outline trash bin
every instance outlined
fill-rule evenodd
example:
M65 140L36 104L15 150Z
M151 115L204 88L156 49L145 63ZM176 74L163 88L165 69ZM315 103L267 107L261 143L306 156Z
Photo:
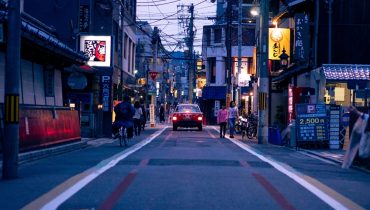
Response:
M280 132L278 128L270 127L269 126L268 133L269 138L268 140L270 144L281 145L283 144Z

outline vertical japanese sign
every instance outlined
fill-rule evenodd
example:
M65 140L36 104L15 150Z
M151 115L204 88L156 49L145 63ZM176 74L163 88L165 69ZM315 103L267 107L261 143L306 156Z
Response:
M294 41L295 47L294 59L301 61L304 61L308 59L309 47L309 42L308 38L309 34L309 16L306 14L300 13L295 15L295 43Z
M88 63L87 64L91 66L111 67L111 37L109 36L81 36L80 39L80 50L84 52L85 55L89 57Z
M82 32L89 32L90 20L90 6L88 5L80 5L79 8L79 31Z
M330 149L339 149L340 147L340 141L339 143L340 137L340 123L341 107L338 105L330 105L329 110L329 145Z
M291 123L293 119L294 104L293 103L293 89L291 84L289 84L288 89L288 123Z
M287 55L290 56L290 29L280 28L269 28L269 59L274 60L278 60L281 58L279 57L282 53L283 49L285 49Z
M101 94L100 92L102 107L103 105L102 110L105 111L110 111L111 109L111 91L112 83L111 76L106 75L102 75L101 78L100 82L100 86Z
M214 116L217 117L218 116L218 112L220 108L220 101L219 100L215 100L214 105Z

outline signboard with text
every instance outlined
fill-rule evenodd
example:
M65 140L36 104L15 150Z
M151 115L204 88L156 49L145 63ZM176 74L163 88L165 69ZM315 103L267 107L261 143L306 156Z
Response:
M325 104L296 104L296 114L297 140L302 141L323 141L328 139L327 126L327 115L326 108Z
M305 61L308 59L309 47L309 16L306 14L300 13L295 15L295 42L294 40L295 47L295 51L294 56L296 60Z
M80 36L80 51L84 51L83 52L89 59L87 63L89 66L110 67L111 65L111 37L109 36Z
M111 111L111 89L112 83L111 76L106 75L102 75L101 77L100 84L100 93L102 108L103 111Z
M282 53L283 49L285 49L287 55L290 56L290 29L282 28L269 28L269 38L268 43L269 47L268 54L268 59L273 60L280 60L280 57L279 57Z

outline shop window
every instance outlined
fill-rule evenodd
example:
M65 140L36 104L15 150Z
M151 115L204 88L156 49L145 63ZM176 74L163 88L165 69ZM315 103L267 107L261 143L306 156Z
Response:
M335 101L345 101L345 88L337 87L335 87L335 92L334 90L335 97Z

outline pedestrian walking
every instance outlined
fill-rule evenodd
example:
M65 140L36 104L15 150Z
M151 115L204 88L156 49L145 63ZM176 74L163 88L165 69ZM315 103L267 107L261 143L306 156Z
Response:
M165 112L163 104L162 103L159 110L159 114L160 120L159 118L160 123L164 122L165 120Z
M145 127L147 120L147 114L145 106L146 108L146 106L144 102L142 100L141 102L141 106L143 115L142 113L141 118L141 127L143 131L145 128Z
M359 157L367 159L370 157L370 131L369 114L363 113L358 110L353 106L349 106L348 110L352 116L353 114L357 119L352 129L350 140L349 148L347 149L343 160L342 167L342 168L346 169L350 167L358 152Z
M171 105L169 109L169 116L168 120L169 118L168 122L171 123L172 123L172 116L174 112L174 108L175 109L173 105Z
M228 112L228 120L229 126L230 138L234 138L235 128L236 119L240 116L239 115L238 108L236 106L234 101L232 101L231 100L230 105Z
M142 128L141 123L142 125L141 120L143 113L140 103L137 100L134 104L135 113L133 117L134 121L134 128L135 136L139 136L141 132L141 126Z
M228 112L225 105L223 105L221 109L218 111L217 120L217 124L221 125L220 126L220 138L225 138L226 128L228 117Z

